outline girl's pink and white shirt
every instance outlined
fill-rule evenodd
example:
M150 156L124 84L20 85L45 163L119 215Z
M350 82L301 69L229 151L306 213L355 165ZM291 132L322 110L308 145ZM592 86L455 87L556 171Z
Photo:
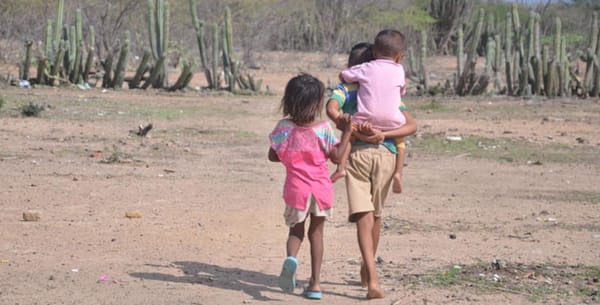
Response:
M318 122L309 126L299 126L289 119L281 119L269 136L272 148L277 154L281 162L286 167L286 178L283 193L284 200L288 206L305 211L308 197L312 194L315 198L321 210L333 207L333 185L330 179L328 164L328 157L332 150L339 142L331 125L327 121Z

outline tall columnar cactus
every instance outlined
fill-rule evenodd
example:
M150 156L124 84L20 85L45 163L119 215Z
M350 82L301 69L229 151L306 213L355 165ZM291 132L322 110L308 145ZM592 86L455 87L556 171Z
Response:
M512 25L513 27L512 20L512 13L507 13L505 33L505 61L506 83L507 91L508 95L513 95L513 85L512 64L512 46L513 34Z
M211 70L209 66L208 55L205 42L205 31L204 33L205 26L204 22L199 21L197 14L196 7L196 0L190 0L190 9L192 18L192 22L194 26L200 55L200 59L202 67L204 71L206 79L208 83L208 87L212 89L216 88L215 84L213 84L213 79Z
M95 45L95 30L94 26L90 26L89 29L88 35L89 39L89 42L87 48L87 58L85 62L84 71L82 76L84 82L89 83L89 75L90 75L94 57Z
M566 44L566 38L562 36L561 43L561 72L562 84L563 96L570 96L571 94L570 90L569 90L571 79L570 81L570 76L569 71L570 67Z
M72 27L71 33L74 38L74 41L72 41L72 50L73 54L69 53L70 59L70 63L69 65L71 70L69 72L70 82L76 84L80 82L81 67L83 42L82 19L81 10L77 8L76 15L76 23L75 27Z
M151 85L156 88L168 88L168 82L166 62L167 51L169 46L169 5L167 1L163 0L148 0L148 29L150 42L150 46L155 63L154 69L156 76L155 82ZM159 66L157 63L163 63Z
M501 78L502 56L502 52L501 35L496 33L495 38L495 43L496 47L495 56L495 64L496 68L495 71L495 75L494 86L497 91L499 91L502 86L501 85Z
M598 17L598 13L593 11L592 20L592 31L590 37L590 44L587 51L584 55L583 59L586 63L586 69L583 82L584 90L585 91L592 86L592 80L595 74L596 68L593 59L593 55L596 54L596 50L600 48L598 48L598 36L599 32Z
M494 38L491 36L487 38L486 47L486 55L485 70L484 70L487 75L491 75L494 70L495 56L496 49L495 42Z
M468 49L467 58L462 72L457 81L456 92L459 95L464 95L481 92L485 91L489 78L486 74L481 77L476 77L475 69L478 55L477 52L477 48L479 45L482 34L484 23L485 13L483 9L479 9L479 17Z
M564 90L565 86L564 82L565 82L563 71L564 66L562 64L562 46L561 48L562 40L562 24L560 18L557 17L555 20L555 28L554 45L553 68L556 70L557 74L556 78L557 82L554 89L556 94L562 96L566 95Z
M464 38L463 27L461 24L458 28L458 32L457 51L457 74L456 78L458 80L462 76L464 67Z
M223 59L224 73L227 85L229 91L234 91L235 89L236 78L234 75L236 71L236 62L233 55L233 35L231 15L231 11L229 7L226 7L224 15L223 34Z
M129 88L132 89L139 88L143 77L145 73L149 71L152 68L148 66L148 64L151 56L151 51L147 50L145 50L139 65L134 76L129 82Z
M28 80L29 78L29 72L31 64L31 50L33 43L33 41L29 39L25 41L26 55L25 60L22 65L22 68L21 79Z
M427 33L424 29L421 32L421 36L420 61L420 67L421 83L423 87L423 93L424 95L426 91L427 93L429 83L428 74L426 67L425 60L427 56Z
M219 88L220 81L220 77L219 73L217 73L218 66L219 50L219 27L216 23L212 25L212 58L212 66L211 70L213 71L212 76L213 77L212 82L214 85L216 90L217 89Z
M544 86L545 81L544 74L544 59L542 55L541 39L540 18L540 14L535 14L534 27L533 31L534 33L534 50L535 64L534 69L535 81L533 93L536 94L541 94Z
M597 98L600 94L600 42L597 42L595 55L594 53L593 56L594 70L593 79L593 83L588 87L592 88L590 95Z
M528 37L527 35L528 40L526 52L526 61L525 63L528 69L527 73L529 77L528 82L532 83L535 82L535 77L533 65L535 50L534 52L535 30L535 12L532 11L529 16L528 31ZM533 87L531 91L534 91Z
M122 88L122 86L125 76L127 62L128 58L130 42L130 35L129 31L125 31L125 39L124 43L121 48L119 58L116 66L114 70L114 78L111 85L112 88L118 89Z
M52 42L53 50L53 55L57 54L61 46L60 45L61 38L63 26L64 3L64 0L59 0L58 2L57 9L55 26L54 31L54 38Z

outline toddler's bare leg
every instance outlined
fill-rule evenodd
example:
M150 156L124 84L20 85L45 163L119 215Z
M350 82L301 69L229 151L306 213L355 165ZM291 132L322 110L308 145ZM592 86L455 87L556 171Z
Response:
M331 181L334 183L338 180L346 176L346 165L350 155L351 151L351 144L348 144L344 149L343 153L340 159L335 172L330 176Z

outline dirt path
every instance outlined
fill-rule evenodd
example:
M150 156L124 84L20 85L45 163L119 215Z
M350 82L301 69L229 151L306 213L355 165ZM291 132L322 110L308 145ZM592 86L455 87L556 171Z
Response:
M276 122L279 97L199 97L193 94L160 94L42 89L31 91L4 89L8 102L0 113L0 304L309 304L297 295L283 295L276 285L287 233L282 218L281 190L284 176L283 166L266 161L267 134ZM407 101L420 126L419 134L413 138L403 194L389 196L378 266L387 297L368 304L564 304L598 303L600 260L600 106L597 101L543 101L488 99L438 99L441 109L428 99L412 98ZM354 227L347 223L344 184L336 184L336 213L326 228L326 255L323 270L324 301L333 304L362 304L365 291L358 286L359 255ZM17 106L29 101L52 105L40 118L14 117ZM307 244L301 249L299 277L303 285L310 271ZM128 131L151 122L155 125L148 138L133 136ZM39 222L22 222L22 211L38 211L42 216ZM126 219L126 211L141 211L140 219ZM463 137L462 143L444 141L447 135ZM475 150L470 150L469 139L474 139ZM499 259L497 270L491 263Z

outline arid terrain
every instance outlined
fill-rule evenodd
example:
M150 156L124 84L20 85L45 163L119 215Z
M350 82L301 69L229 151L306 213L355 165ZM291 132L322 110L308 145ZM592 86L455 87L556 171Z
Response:
M334 83L345 61L341 55L335 68L322 68L317 55L272 53L260 58L261 69L253 71L271 89L272 95L240 96L191 90L183 93L65 88L20 89L15 87L0 87L4 104L0 111L0 304L12 305L47 304L310 304L300 295L309 273L308 242L301 248L296 295L283 294L276 283L284 256L287 231L283 219L282 188L285 174L283 166L267 161L268 135L279 117L278 107L285 82L301 70L313 73L326 82ZM326 224L325 260L322 273L324 298L318 304L600 304L600 101L593 99L508 98L504 96L454 97L418 97L413 94L404 98L420 129L410 140L403 194L390 194L386 204L383 233L377 264L386 299L367 301L359 277L360 258L354 226L346 221L345 183L336 183L335 217ZM38 117L22 117L20 109L31 102L45 107ZM154 124L146 138L135 135L139 125ZM38 212L39 221L23 221L23 212ZM430 59L431 72L449 61ZM192 86L203 86L203 76L198 72ZM137 212L141 218L127 218L126 212Z

